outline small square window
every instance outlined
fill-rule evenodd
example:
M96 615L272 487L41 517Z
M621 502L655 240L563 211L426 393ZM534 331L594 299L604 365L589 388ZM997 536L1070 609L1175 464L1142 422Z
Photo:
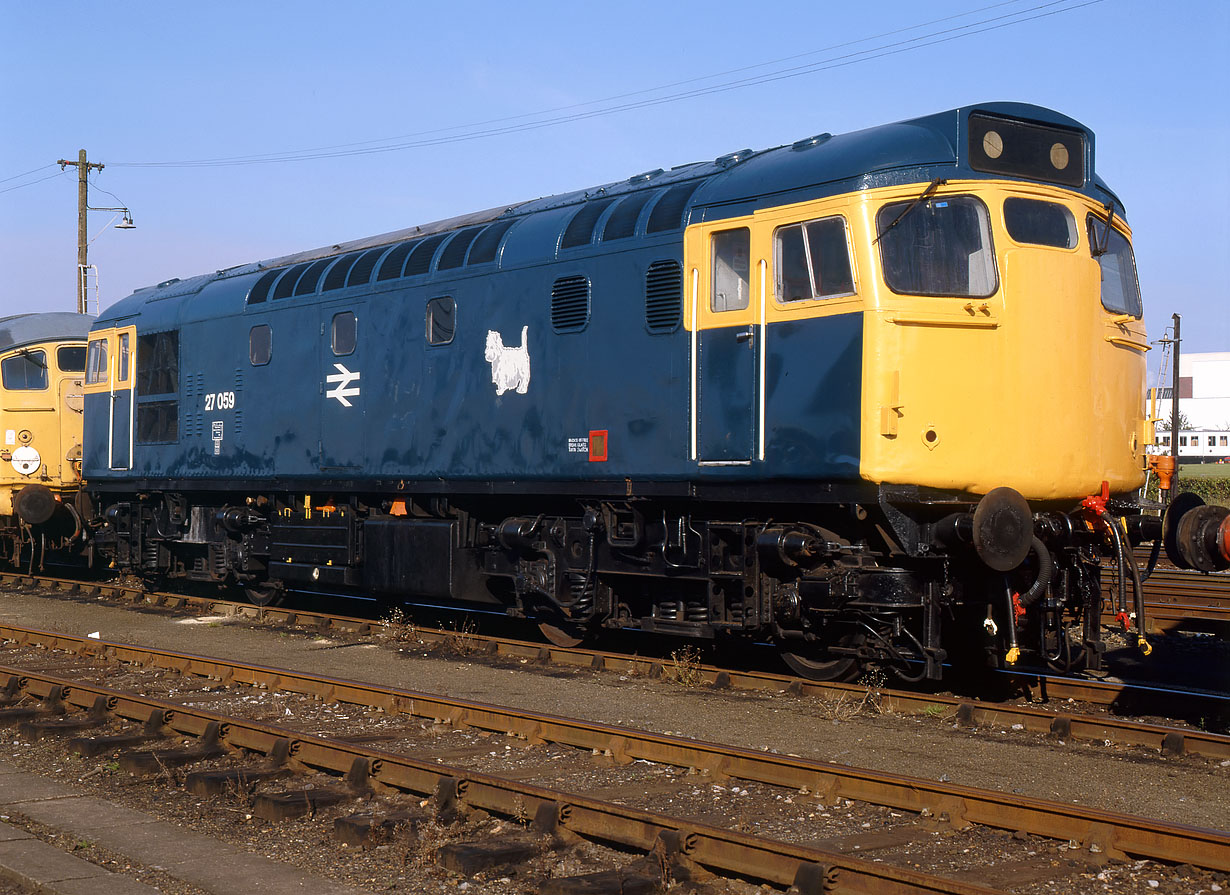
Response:
M272 351L272 337L270 325L258 325L251 328L250 333L250 361L252 365L265 365L270 362Z
M441 345L451 343L454 337L456 320L456 311L454 299L450 296L445 296L430 299L427 304L425 329L428 343L432 345Z
M345 311L334 315L332 322L332 337L331 341L332 351L335 356L345 356L353 353L357 343L357 318L353 312Z
M57 365L62 372L84 372L86 368L86 348L82 346L62 346L57 349Z

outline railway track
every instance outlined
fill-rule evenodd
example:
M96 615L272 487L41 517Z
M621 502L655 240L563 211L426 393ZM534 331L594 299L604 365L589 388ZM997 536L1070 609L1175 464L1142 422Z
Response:
M24 709L26 723L41 719L40 737L118 725L131 731L76 746L93 754L126 744L144 754L152 737L169 734L202 740L197 750L162 750L161 756L120 758L128 767L162 767L186 751L200 760L225 754L249 757L241 767L216 770L214 780L274 780L290 771L323 774L365 793L375 789L411 805L423 796L436 799L437 810L481 810L507 818L535 818L534 828L544 834L568 833L641 851L654 850L720 873L819 893L837 885L848 891L987 892L1000 888L844 854L840 847L868 834L848 831L825 848L792 839L790 823L777 826L777 836L732 832L734 821L704 822L692 810L678 814L652 807L686 801L697 771L710 783L756 788L768 806L806 800L821 806L857 804L877 809L881 849L886 839L916 857L939 822L948 830L985 830L1057 840L1089 853L1184 864L1216 871L1230 871L1230 836L1224 833L1055 802L734 747L275 668L45 632L8 628L0 680L10 706L37 702L43 711ZM417 723L418 731L442 729L502 737L534 750L564 750L575 756L598 756L620 770L666 769L649 788L642 774L614 787L643 793L650 801L638 807L535 781L536 773L502 773L496 761L475 767L366 743L408 736L362 724L359 737L323 735L316 731L194 706L192 682L203 682L206 702L217 704L220 689L306 697L306 705L348 705L378 711L383 718ZM310 787L264 794L266 806L299 804L331 790ZM155 677L133 683L133 668L149 669ZM122 690L106 683L117 669L127 683ZM499 756L488 741L475 754Z
M939 716L970 727L997 727L1050 735L1063 740L1118 743L1168 754L1192 754L1219 761L1230 759L1230 740L1216 732L1230 724L1230 694L1114 681L1023 673L1005 673L1010 695L1020 699L1022 704L1003 698L985 699L876 687L873 698L879 710L904 715ZM465 654L489 659L586 669L651 678L685 674L690 684L718 689L776 693L855 705L869 698L866 685L806 681L790 675L705 665L688 659L652 658L601 650L563 647L471 632L416 626L398 631L397 624L331 613L274 607L179 594L150 594L139 588L22 576L13 581L85 598L105 597L170 610L229 616L282 627L362 636L391 631L394 637L409 637L415 644L464 650ZM1129 716L1197 719L1205 729L1142 722ZM0 637L19 639L26 629L0 624ZM1081 707L1105 710L1096 713Z
M1144 584L1147 634L1159 634L1179 630L1209 633L1224 637L1230 636L1230 574L1216 573L1209 574L1158 566ZM1112 568L1103 568L1103 593L1109 607L1114 605L1115 589ZM1103 613L1103 624L1116 625L1115 613L1112 608ZM1137 551L1136 559L1143 569L1148 560L1148 552Z

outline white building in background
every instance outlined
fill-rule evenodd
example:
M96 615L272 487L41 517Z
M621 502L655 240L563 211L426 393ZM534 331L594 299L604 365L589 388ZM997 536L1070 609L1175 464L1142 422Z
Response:
M1230 459L1230 352L1181 354L1179 369L1179 410L1192 428L1179 432L1179 458L1213 461ZM1156 445L1169 450L1170 432L1162 428L1171 416L1172 386L1149 390L1149 411L1153 406L1153 392L1158 392Z

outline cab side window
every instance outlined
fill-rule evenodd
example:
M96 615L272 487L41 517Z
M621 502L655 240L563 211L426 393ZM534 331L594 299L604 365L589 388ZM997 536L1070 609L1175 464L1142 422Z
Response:
M750 263L750 230L745 227L714 233L711 239L711 248L713 260L711 310L717 312L746 309L749 305L750 299L749 281Z
M104 338L89 341L88 345L86 367L86 384L95 384L107 381L108 371L108 341Z
M1143 317L1143 311L1132 247L1126 238L1116 229L1111 226L1108 238L1106 220L1091 214L1087 220L1090 249L1100 266L1101 278L1101 303L1106 310L1118 314L1129 314L1138 318Z
M131 354L130 347L130 334L126 332L119 335L118 354L119 371L118 372L118 381L123 382L127 382L129 377L130 359Z
M0 364L0 377L6 390L42 390L48 387L47 357L43 350L25 350L20 353L4 359Z
M776 293L778 301L787 302L833 297L854 294L854 282L845 222L842 217L836 216L780 228L775 233L776 272Z
M56 358L59 371L67 373L80 373L86 370L86 348L82 346L62 346L57 349Z

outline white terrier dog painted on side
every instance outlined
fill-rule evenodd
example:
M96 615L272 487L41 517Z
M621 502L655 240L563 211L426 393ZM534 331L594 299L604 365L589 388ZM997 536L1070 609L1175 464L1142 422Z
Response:
M528 326L523 326L520 346L504 346L500 332L492 330L488 332L486 341L485 358L492 366L492 380L496 387L497 396L502 395L507 391L514 390L519 394L526 394L531 377L530 360L528 352Z

